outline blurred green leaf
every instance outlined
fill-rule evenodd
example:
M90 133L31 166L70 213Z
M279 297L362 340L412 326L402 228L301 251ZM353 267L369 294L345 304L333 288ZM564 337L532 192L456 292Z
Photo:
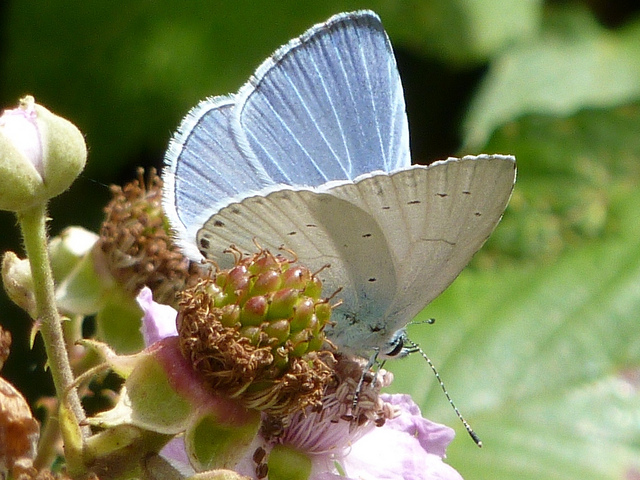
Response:
M582 10L575 8L549 15L541 36L528 42L518 44L491 62L490 69L469 109L463 125L464 151L472 151L481 147L498 127L528 114L544 114L568 116L583 108L606 107L621 105L640 97L640 19L617 31L609 31L599 26L593 18Z
M298 3L278 0L265 5L258 2L193 0L187 4L166 0L151 3L136 1L116 5L108 2L57 1L39 2L28 0L11 2L7 10L6 29L3 33L4 56L0 65L5 87L3 93L9 105L26 93L32 93L39 102L73 121L86 135L90 153L87 169L89 175L112 175L129 162L140 163L138 157L150 151L163 151L171 134L187 111L203 98L236 91L260 63L280 45L312 25L339 11L343 5ZM351 4L351 8L362 8L365 2L339 2Z
M620 195L624 196L640 177L640 110L640 104L633 104L609 110L585 110L567 118L539 115L527 116L500 129L484 149L491 152L508 152L516 155L518 162L518 180L507 214L497 231L493 234L478 260L483 261L486 254L504 254L538 263L550 261L568 248L574 248L584 241L597 239L625 227L622 219L618 218L611 205Z
M442 320L433 327L412 328L413 333L437 364L449 390L484 441L484 449L478 450L461 428L456 427L459 435L448 452L449 462L468 479L518 478L523 479L555 478L562 479L619 479L634 468L640 468L640 396L638 392L640 373L640 324L637 317L640 306L640 221L603 243L586 246L568 253L555 264L541 268L516 269L499 273L471 273L461 278L424 313ZM406 373L398 375L396 389L412 393L422 406L426 417L455 426L455 420L436 384L425 393L421 382ZM640 194L633 193L619 211L625 218L636 218L640 203ZM414 358L409 367L415 372L421 359Z
M468 479L516 478L521 479L615 479L633 477L640 469L640 283L640 136L640 106L634 104L616 109L584 111L568 118L534 115L508 125L494 135L488 148L517 154L519 174L512 202L487 248L444 294L425 310L418 319L437 318L435 326L414 325L410 333L433 359L455 401L485 443L481 451L467 438L425 365L423 380L415 378L422 360L418 356L390 366L397 373L394 390L412 393L428 418L455 426L460 435L448 450L448 461ZM496 263L500 268L490 268L497 251L512 253L511 259Z
M162 152L182 116L205 97L236 91L260 63L278 47L311 26L341 11L372 8L380 14L396 47L405 44L422 54L450 63L482 61L511 42L530 35L538 29L542 0L486 0L372 1L336 0L315 3L275 0L266 5L260 2L195 0L186 4L165 0L119 4L53 0L44 3L27 0L10 2L7 8L0 69L4 86L2 94L7 105L26 93L32 93L39 102L76 123L86 136L90 151L86 175L111 178L130 163L138 164L151 152Z
M542 13L542 0L411 0L395 2L376 1L371 7L380 14L394 42L403 42L429 57L438 59L446 63L460 65L476 64L485 61L510 44L531 37L537 33Z

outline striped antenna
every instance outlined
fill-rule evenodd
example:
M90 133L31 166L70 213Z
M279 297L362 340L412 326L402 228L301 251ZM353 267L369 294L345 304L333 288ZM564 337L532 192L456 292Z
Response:
M420 353L432 370L440 386L451 406L469 434L478 447L482 447L482 442L479 437L461 414L449 394L437 370L428 356L424 352L419 345L412 341L405 335L403 341L407 346L408 353Z

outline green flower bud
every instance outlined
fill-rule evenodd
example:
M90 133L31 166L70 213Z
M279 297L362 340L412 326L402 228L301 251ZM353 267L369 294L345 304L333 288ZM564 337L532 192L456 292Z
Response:
M52 113L44 107L36 104L32 96L25 96L20 102L18 108L11 110L5 110L0 118L0 209L18 212L43 203L66 190L84 168L87 153L83 135L72 123Z
M234 304L226 305L221 308L220 323L225 327L235 327L239 325L240 315L241 310L239 306Z
M281 274L275 270L268 270L268 271L261 273L256 279L251 291L251 295L259 295L268 293L273 292L279 289L281 284Z
M308 327L310 322L313 317L315 306L314 300L308 296L297 303L294 309L291 321L291 332L298 332Z
M2 281L6 292L10 299L24 310L33 318L37 318L37 312L32 278L30 265L28 260L22 260L13 252L7 251L3 257L2 262Z
M240 316L240 321L243 326L259 326L265 319L268 307L268 300L263 296L255 296L257 297L252 297L247 300L242 308Z
M272 338L276 339L278 345L282 345L289 337L290 331L290 327L288 319L281 319L270 323L264 327L264 332Z
M290 289L285 289L279 291L274 294L271 303L268 314L268 319L281 318L287 318L293 315L296 304L300 298L300 293L298 290Z

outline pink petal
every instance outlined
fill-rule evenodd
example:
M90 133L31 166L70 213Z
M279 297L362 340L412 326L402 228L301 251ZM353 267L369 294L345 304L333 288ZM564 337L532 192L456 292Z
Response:
M148 287L144 287L137 296L137 301L144 313L141 330L143 334L145 345L148 346L163 338L178 335L176 324L176 319L177 313L172 307L154 302L152 296L152 292Z

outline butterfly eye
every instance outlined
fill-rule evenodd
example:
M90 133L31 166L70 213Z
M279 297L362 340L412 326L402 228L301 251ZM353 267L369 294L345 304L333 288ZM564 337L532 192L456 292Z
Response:
M385 352L381 352L381 356L388 358L395 358L404 356L409 352L404 352L405 348L404 345L404 341L405 335L403 331L402 333L398 334L393 338L393 342L391 345L391 350Z

